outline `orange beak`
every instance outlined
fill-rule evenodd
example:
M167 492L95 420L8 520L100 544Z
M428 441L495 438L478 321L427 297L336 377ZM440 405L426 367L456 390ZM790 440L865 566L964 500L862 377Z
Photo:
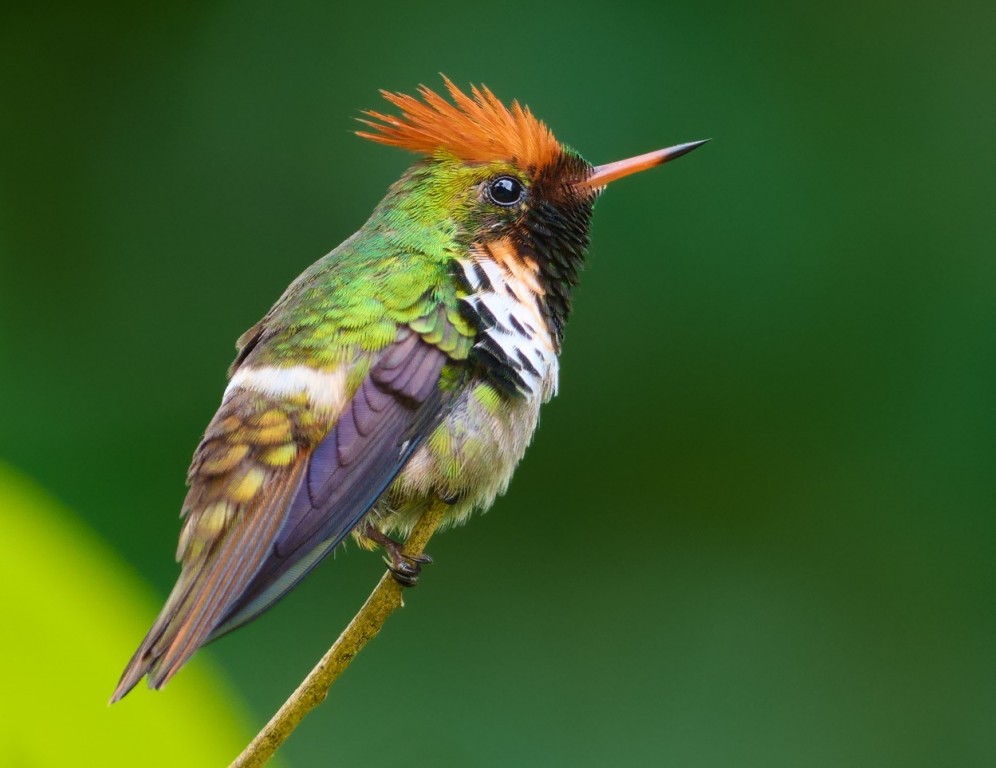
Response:
M590 189L603 187L610 182L628 175L658 166L688 153L706 143L709 139L677 145L623 160L594 167L592 174L588 178L576 183L577 187Z

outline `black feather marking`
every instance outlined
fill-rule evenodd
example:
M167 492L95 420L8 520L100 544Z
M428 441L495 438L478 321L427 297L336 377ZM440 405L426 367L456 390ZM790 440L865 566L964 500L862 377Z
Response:
M526 329L518 320L515 315L510 313L508 317L510 323L515 331L522 335L527 336L532 336L532 333L527 333Z
M482 291L491 291L493 288L491 281L480 262L475 260L473 264L473 270L478 282L478 286L475 290Z
M509 365L515 368L520 367L517 360L510 357L495 338L489 335L484 335L475 346L475 349L488 354L496 361L501 364Z
M479 319L478 327L482 331L487 331L499 325L497 318L484 301L477 301L473 303L473 307L476 312Z
M541 374L529 359L527 355L520 349L517 349L517 356L522 365L522 367L534 375L538 376Z
M564 326L571 309L571 298L588 248L590 219L597 193L579 194L573 185L564 183L565 179L586 177L592 168L573 152L565 152L559 162L543 169L533 186L532 202L516 233L517 246L522 254L533 256L540 268L540 279L545 289L541 308L553 333L555 346L558 350L562 341Z

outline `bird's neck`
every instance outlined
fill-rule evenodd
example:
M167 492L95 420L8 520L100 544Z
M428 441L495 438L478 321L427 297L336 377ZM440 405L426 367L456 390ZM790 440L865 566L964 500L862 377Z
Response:
M546 287L542 284L540 267L534 260L520 253L508 238L474 243L466 257L458 260L468 292L463 301L466 312L473 319L479 330L479 337L472 353L490 379L502 389L529 398L548 400L556 391L559 344L545 311Z

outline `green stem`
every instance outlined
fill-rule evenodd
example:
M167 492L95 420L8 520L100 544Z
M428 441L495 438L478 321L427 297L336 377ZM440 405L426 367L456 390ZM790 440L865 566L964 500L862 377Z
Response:
M388 617L403 605L403 589L388 571L381 579L362 607L336 641L293 693L243 751L231 764L229 768L254 768L264 765L291 734L307 714L325 700L332 685L370 639L377 635ZM420 555L441 521L444 505L434 505L421 517L406 541L403 551L410 555Z

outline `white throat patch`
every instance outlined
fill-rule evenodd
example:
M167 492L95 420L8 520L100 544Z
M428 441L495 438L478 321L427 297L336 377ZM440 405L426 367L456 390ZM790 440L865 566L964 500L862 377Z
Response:
M466 280L473 293L464 299L483 322L483 337L475 346L494 357L512 373L517 388L528 397L539 396L544 403L556 394L559 366L556 352L545 320L540 311L537 294L540 289L534 273L525 268L514 271L506 267L510 260L499 263L491 251L482 249L460 263Z

